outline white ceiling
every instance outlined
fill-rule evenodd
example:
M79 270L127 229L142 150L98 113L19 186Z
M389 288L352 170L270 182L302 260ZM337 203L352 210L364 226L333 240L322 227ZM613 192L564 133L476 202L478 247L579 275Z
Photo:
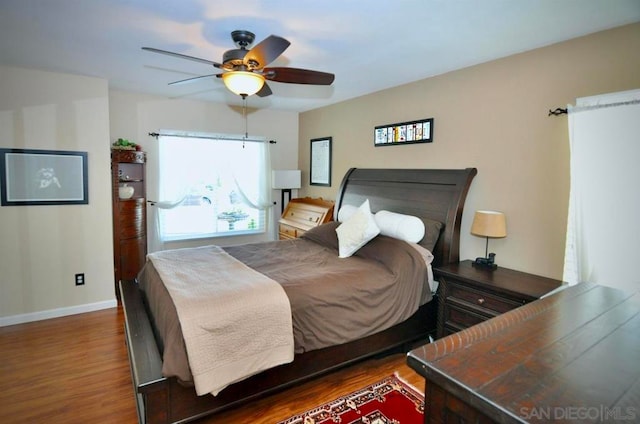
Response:
M271 66L288 66L335 73L336 79L330 88L270 82L274 95L264 98L250 96L248 106L297 111L305 111L369 93L598 31L640 21L640 0L272 0L215 1L211 0L0 0L0 64L100 77L109 80L109 88L183 98L240 104L240 98L225 89L220 79L215 78L169 87L169 82L220 71L205 64L142 51L142 45L222 62L223 51L234 48L229 32L243 28L256 34L256 43L272 34L287 38L292 44Z

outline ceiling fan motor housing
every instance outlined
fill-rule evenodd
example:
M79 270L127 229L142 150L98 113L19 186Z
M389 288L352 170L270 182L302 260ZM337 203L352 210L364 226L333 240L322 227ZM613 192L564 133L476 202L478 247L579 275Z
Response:
M229 70L233 70L240 66L244 65L243 59L248 52L248 50L244 49L232 49L224 52L223 57L223 63L222 68Z

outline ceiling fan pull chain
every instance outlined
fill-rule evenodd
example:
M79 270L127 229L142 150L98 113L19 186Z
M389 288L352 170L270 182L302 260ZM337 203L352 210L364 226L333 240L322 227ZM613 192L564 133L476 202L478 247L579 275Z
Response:
M243 117L245 125L245 137L243 138L247 139L248 137L248 120L246 112L246 108L247 96L245 95L246 96L242 96L243 102L243 109L242 107L243 113ZM245 147L244 140L243 142L243 150Z

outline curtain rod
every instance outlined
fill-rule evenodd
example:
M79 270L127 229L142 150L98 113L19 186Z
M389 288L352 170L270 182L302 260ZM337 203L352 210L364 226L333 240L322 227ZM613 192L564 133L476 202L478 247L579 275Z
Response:
M559 108L559 107L554 110L549 110L548 112L548 116L552 116L552 115L556 116L569 113L567 108Z
M208 136L200 135L178 134L170 134L153 132L149 132L148 135L157 138L160 136L167 136L189 138L209 139L216 140L227 140L249 142L262 142L263 140L254 139L248 138L244 138L229 136ZM272 140L267 141L271 144L276 144L278 141Z
M592 110L611 107L624 106L629 105L640 104L640 99L637 99L628 101L603 104L584 106L580 106L572 107L571 110L572 113L588 110ZM559 108L559 107L554 110L548 110L548 116L556 116L569 113L568 108Z

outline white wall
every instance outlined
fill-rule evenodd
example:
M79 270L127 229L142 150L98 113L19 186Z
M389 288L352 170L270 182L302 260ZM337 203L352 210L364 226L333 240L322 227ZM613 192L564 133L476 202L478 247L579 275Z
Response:
M89 205L34 206L0 206L0 325L32 320L115 306L113 278L109 135L108 87L106 81L101 79L0 66L0 147L12 148L85 151L88 155ZM75 286L74 277L75 273L85 273L85 286Z

